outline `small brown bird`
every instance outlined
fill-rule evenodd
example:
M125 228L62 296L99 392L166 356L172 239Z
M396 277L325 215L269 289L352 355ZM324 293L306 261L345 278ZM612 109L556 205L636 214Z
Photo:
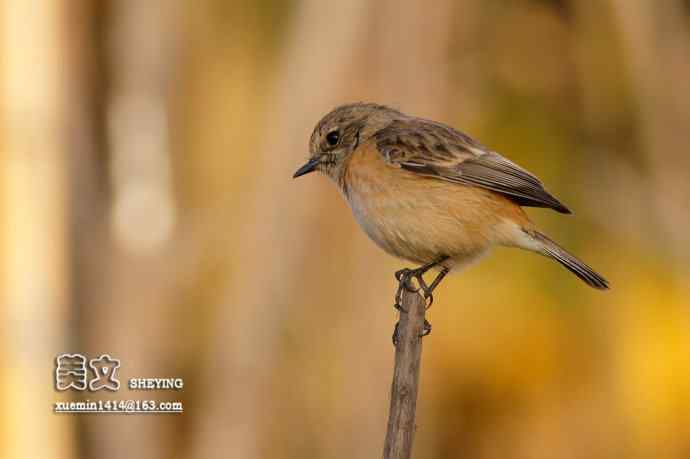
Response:
M571 211L543 188L543 184L532 174L495 152L483 146L464 133L440 123L407 115L395 109L372 103L357 103L338 107L326 115L315 127L310 142L310 160L293 175L297 177L318 170L332 178L348 202L358 223L376 244L390 254L423 265L416 269L403 269L395 274L401 285L395 298L398 305L402 289L412 277L416 279L431 304L434 289L447 273L479 258L495 245L526 249L556 260L590 286L599 289L608 289L608 282L591 268L536 229L521 207L547 207L568 215ZM441 271L428 286L421 275L435 267Z

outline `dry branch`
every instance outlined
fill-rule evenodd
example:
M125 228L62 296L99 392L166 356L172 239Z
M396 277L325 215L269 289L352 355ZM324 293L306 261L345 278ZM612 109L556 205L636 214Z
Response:
M401 312L398 328L398 339L395 355L395 364L391 392L391 398L388 425L383 454L383 459L407 459L411 458L415 429L415 417L422 347L422 335L425 317L426 303L420 294L404 289L401 305L403 310L408 312Z

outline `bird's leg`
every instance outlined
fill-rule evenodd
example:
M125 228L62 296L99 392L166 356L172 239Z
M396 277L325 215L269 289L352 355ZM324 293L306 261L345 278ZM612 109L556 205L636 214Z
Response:
M429 286L427 285L423 277L425 273L448 259L448 256L443 256L436 260L414 269L405 268L400 270L395 273L395 277L399 284L395 297L395 302L394 307L398 310L405 313L407 312L402 306L403 289L413 292L417 292L421 290L427 304L427 310L433 302L433 291L450 270L444 267ZM425 319L423 332L421 336L427 336L431 331L431 324ZM392 339L394 345L397 345L398 331L398 324L396 323ZM410 282L413 278L416 280L419 287L415 289Z
M428 302L426 309L430 308L433 303L433 296L432 294L435 289L449 272L448 268L444 267L434 279L430 285L423 290L425 298Z

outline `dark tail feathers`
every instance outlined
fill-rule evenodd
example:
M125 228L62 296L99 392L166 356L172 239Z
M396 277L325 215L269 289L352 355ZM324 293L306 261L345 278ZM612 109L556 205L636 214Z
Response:
M539 251L544 255L554 259L590 286L597 289L604 290L609 289L609 282L603 277L583 262L578 259L546 236L536 231L530 231L529 234L535 239L542 243L542 249Z

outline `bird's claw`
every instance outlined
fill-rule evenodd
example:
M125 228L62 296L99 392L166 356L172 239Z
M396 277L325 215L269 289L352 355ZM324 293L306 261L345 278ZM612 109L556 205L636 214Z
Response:
M431 323L429 322L425 319L424 322L422 333L418 336L423 337L428 335L431 333L432 327Z
M421 287L416 289L410 285L410 280L415 277L420 283L421 274L417 273L417 270L413 270L405 268L395 273L395 277L399 284L395 297L395 301L394 308L402 312L407 312L402 306L402 298L404 290L413 293L418 292ZM423 282L422 278L421 282Z
M429 321L425 319L423 327L422 332L419 336L421 338L426 336L430 334L432 329L432 325ZM399 340L399 322L396 322L392 336L392 342L395 347L397 347Z
M449 258L447 257L442 257L435 262L415 269L404 268L395 272L395 278L399 283L395 298L394 308L403 313L409 312L402 306L402 297L405 290L412 293L421 292L425 302L425 310L430 308L434 300L433 291L449 271L445 266L429 286L425 281L423 275L432 268ZM396 347L399 340L399 323L396 323L392 338L393 343ZM421 337L429 335L432 328L430 323L425 319ZM416 289L411 283L412 279L416 280L418 286Z

